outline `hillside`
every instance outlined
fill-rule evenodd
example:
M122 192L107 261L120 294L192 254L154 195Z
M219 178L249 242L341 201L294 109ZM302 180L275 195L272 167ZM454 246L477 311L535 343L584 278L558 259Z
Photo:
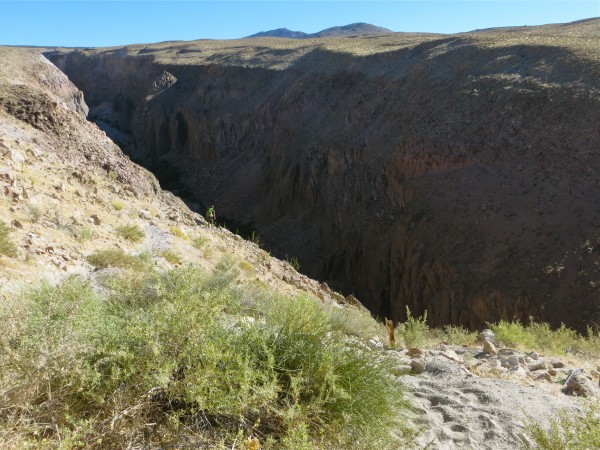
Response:
M312 38L332 38L353 37L365 35L374 35L379 34L392 33L391 30L365 23L356 23L343 26L337 26L325 29L315 33L306 33L299 31L293 31L283 28L261 32L248 36L247 38L273 37L301 39Z
M308 36L308 34L300 31L293 31L286 28L281 28L277 29L260 32L246 37L248 38L269 37L290 38L304 38Z
M297 257L304 272L347 294L354 293L376 316L404 320L407 305L416 315L427 311L431 325L460 324L476 330L501 319L528 321L530 316L558 327L562 322L581 331L600 320L597 223L598 141L600 54L597 42L599 19L566 24L491 30L454 35L400 33L343 39L260 39L232 41L200 41L104 49L56 50L46 54L86 95L91 117L120 142L127 154L155 172L163 184L186 198L200 210L212 202L234 229L256 233L276 257Z

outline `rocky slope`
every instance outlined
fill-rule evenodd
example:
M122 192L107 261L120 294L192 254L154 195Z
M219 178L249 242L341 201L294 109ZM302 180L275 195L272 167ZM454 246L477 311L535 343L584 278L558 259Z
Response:
M91 115L135 159L155 171L161 182L203 207L214 201L220 214L239 227L255 231L276 255L298 257L302 269L309 275L360 297L374 314L401 320L407 306L417 314L427 310L431 324L457 323L476 328L500 318L526 320L531 317L581 329L600 320L598 207L600 120L600 51L597 44L600 22L596 19L569 24L447 35L397 34L345 39L203 41L103 49L57 50L47 55L85 93Z
M272 258L257 246L223 229L209 229L201 216L189 210L180 199L161 189L155 177L151 173L132 162L97 126L85 119L87 107L82 94L63 74L36 50L0 48L0 139L0 220L11 227L9 238L17 247L17 257L0 256L0 295L10 295L43 278L56 281L70 275L89 276L97 271L86 259L96 251L117 248L131 254L148 253L158 267L166 268L191 262L211 270L226 257L241 265L240 282L261 282L283 292L304 291L323 299L347 302L342 296L330 290L322 290L320 284L298 273L287 263ZM117 232L121 226L136 226L144 231L145 237L138 242L125 239Z

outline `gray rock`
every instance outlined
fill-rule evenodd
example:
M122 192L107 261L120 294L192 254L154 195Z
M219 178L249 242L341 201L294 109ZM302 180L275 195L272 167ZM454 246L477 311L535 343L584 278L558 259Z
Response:
M512 356L502 357L501 359L501 363L502 367L509 368L518 367L519 365L519 358L515 355L510 355Z
M479 333L478 338L477 337L478 342L484 342L486 341L491 343L496 344L498 343L495 335L492 330L488 329L485 329Z
M584 369L576 369L571 371L565 383L563 391L565 394L584 397L593 397L598 396L598 392L592 381L587 378Z

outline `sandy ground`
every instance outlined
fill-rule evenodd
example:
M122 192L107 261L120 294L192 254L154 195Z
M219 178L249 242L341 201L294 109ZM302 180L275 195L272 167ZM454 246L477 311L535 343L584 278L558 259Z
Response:
M556 417L558 410L565 409L574 413L581 412L584 399L567 395L562 392L562 382L533 381L526 376L502 379L478 376L466 368L459 355L456 361L439 354L419 359L427 368L422 374L404 376L400 380L412 390L412 404L420 414L417 424L422 430L417 440L418 448L437 449L486 449L493 450L522 448L526 433L525 426L528 420L547 425L549 417Z

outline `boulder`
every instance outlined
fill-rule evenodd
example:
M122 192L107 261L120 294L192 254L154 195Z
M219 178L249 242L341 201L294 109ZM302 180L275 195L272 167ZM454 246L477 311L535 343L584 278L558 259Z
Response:
M420 374L424 372L426 368L426 366L424 362L417 360L412 360L410 364L410 367L412 371L416 374Z
M571 371L565 383L563 390L564 394L585 397L594 397L598 395L598 392L592 381L587 378L584 369L576 369Z
M497 353L496 347L495 346L492 342L485 340L483 344L483 352L489 355L496 355Z

